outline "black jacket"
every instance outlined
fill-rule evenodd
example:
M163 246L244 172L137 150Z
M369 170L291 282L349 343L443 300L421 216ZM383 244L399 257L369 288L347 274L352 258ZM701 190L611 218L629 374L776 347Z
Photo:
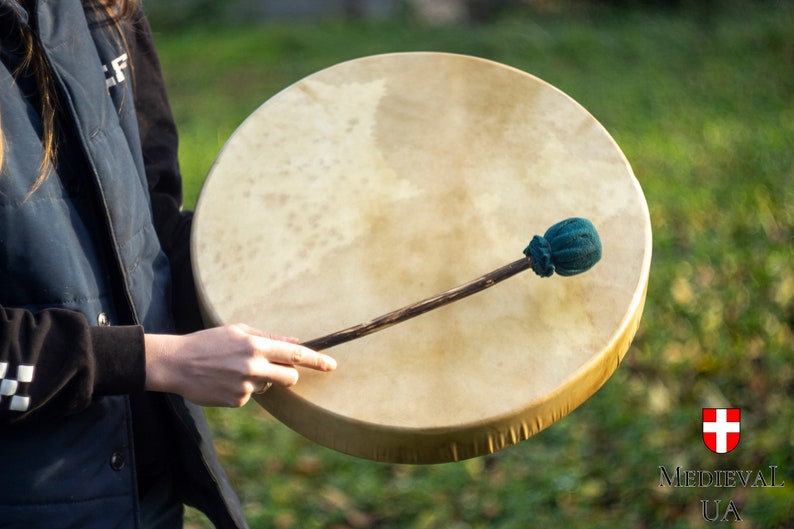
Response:
M39 1L29 14L14 1L0 0L0 117L5 148L0 177L0 470L0 527L137 527L138 455L160 450L176 474L182 500L206 512L218 527L245 527L239 503L217 461L201 409L177 396L145 393L144 332L187 332L201 327L190 268L188 245L191 215L181 212L181 184L176 155L176 134L148 24L141 13L120 28L104 16L85 10L78 0ZM54 78L61 113L58 117L60 154L54 170L36 192L29 195L42 156L41 125L34 83L19 67L21 51L18 35L21 27L35 32ZM142 451L141 446L140 430L158 442Z

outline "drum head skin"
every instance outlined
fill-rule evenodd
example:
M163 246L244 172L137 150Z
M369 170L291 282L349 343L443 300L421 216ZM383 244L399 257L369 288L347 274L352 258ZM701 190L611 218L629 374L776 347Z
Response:
M197 206L192 244L197 287L209 325L244 322L266 331L307 340L355 325L451 288L520 258L530 239L565 217L586 217L597 227L603 246L603 259L586 273L573 277L540 278L530 270L484 291L401 324L328 350L339 362L332 374L302 370L299 383L291 389L274 388L255 400L286 425L315 442L357 457L396 463L440 463L484 455L524 440L562 418L594 393L617 368L637 330L645 300L651 257L651 228L646 201L626 159L610 135L585 109L559 90L529 74L480 58L440 53L403 53L368 57L336 65L301 80L268 100L241 125L220 153L207 178Z

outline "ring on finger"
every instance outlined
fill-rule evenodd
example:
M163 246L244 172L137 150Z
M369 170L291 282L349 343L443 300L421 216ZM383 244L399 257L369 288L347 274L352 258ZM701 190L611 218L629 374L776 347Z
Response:
M272 382L266 382L261 389L255 392L257 394L262 394L269 390L272 386Z

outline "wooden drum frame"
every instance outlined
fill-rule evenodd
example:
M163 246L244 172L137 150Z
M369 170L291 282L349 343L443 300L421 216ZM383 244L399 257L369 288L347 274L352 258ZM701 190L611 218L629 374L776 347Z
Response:
M255 400L284 424L317 443L362 458L395 463L439 463L484 455L522 441L567 415L602 386L624 358L638 327L645 301L651 258L651 229L647 203L628 162L611 136L584 108L556 88L527 73L483 59L443 53L400 53L361 58L328 68L299 81L268 100L241 125L221 151L204 184L195 213L192 248L197 289L208 325L244 322L260 329L305 340L352 326L470 280L518 258L530 239L564 217L586 217L599 229L604 255L592 270L578 276L541 278L528 271L475 295L387 329L328 350L339 364L332 374L301 370L301 381L291 389L273 388Z

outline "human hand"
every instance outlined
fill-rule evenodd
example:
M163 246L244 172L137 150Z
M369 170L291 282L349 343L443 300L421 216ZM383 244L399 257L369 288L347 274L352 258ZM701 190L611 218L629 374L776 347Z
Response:
M234 324L205 330L182 336L145 334L146 360L146 390L176 393L199 405L210 406L241 407L246 403L254 392L260 391L271 384L288 387L297 383L299 376L297 365L321 371L330 371L336 368L336 361L327 355L313 351L298 344L296 339L268 334L243 324Z

